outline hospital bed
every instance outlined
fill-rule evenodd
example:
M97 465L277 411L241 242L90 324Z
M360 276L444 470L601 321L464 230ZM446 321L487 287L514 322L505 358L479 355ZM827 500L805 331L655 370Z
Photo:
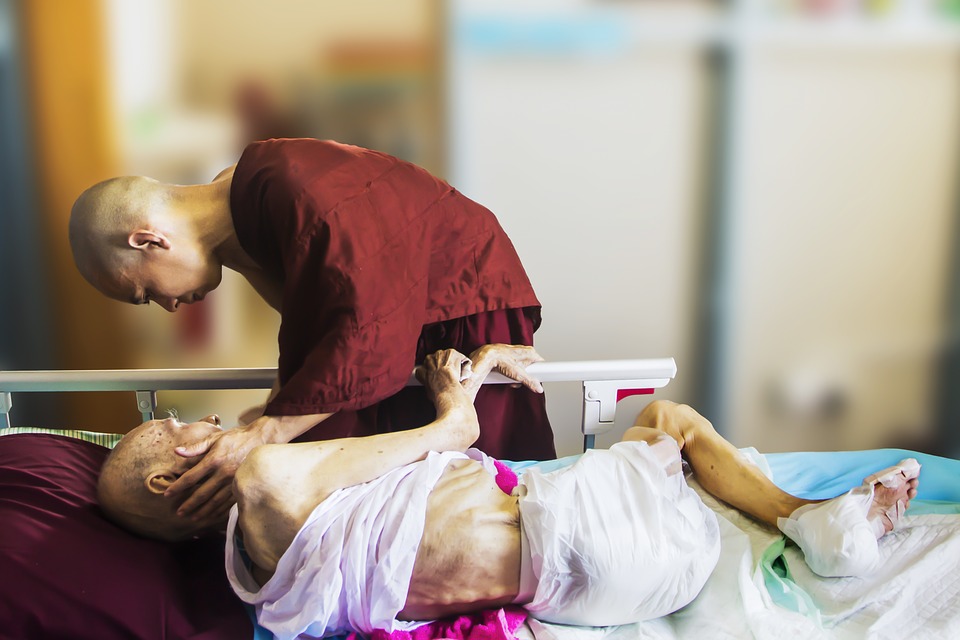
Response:
M131 393L131 424L154 417L158 390L269 389L275 376L275 369L240 369L0 372L0 638L193 638L206 640L268 637L230 591L223 574L223 539L215 536L174 545L143 539L124 532L102 518L94 500L97 470L120 435L10 426L15 399L20 393L107 391ZM701 492L707 504L720 515L723 548L720 564L693 604L663 619L603 629L540 624L514 609L474 618L478 628L490 620L480 637L529 640L723 638L951 638L960 634L960 461L913 453L923 463L920 492L901 528L883 540L884 567L867 579L822 579L810 573L797 550L776 532L757 524ZM583 392L582 428L585 448L593 446L594 436L613 427L617 401L632 394L649 394L668 384L677 372L673 359L566 363L548 361L530 366L530 371L544 382L580 380ZM762 455L752 450L743 451L786 490L807 497L832 497L860 482L863 477L910 454L897 450ZM493 374L491 383L509 381Z

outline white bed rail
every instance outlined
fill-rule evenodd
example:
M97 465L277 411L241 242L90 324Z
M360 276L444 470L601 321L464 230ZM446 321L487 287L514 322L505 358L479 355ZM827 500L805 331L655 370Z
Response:
M63 370L57 371L0 371L0 425L9 427L13 393L30 392L78 392L131 391L136 393L137 409L145 420L152 419L157 406L157 391L170 390L270 389L276 376L276 368L210 368L202 369ZM666 386L676 374L677 368L673 358L593 361L541 362L529 366L528 371L543 382L580 381L583 387L582 430L585 448L592 448L595 436L613 427L617 401L627 396L653 393L655 389ZM485 383L501 384L513 381L498 374L490 374ZM408 385L419 384L412 374Z

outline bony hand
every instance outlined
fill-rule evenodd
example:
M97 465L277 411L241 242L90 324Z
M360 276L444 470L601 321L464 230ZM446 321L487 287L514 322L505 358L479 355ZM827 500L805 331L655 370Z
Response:
M490 344L479 348L469 355L473 365L473 375L463 383L471 398L475 397L481 385L492 370L504 376L516 381L521 385L536 393L543 393L543 388L541 382L526 371L528 365L544 360L531 346L498 344Z
M232 482L237 470L250 451L265 442L259 423L265 419L261 418L248 425L217 433L198 441L174 449L177 454L186 458L202 457L196 464L173 483L165 492L165 496L174 500L186 498L177 510L178 515L198 521L223 513L233 504Z
M471 376L471 360L454 349L445 349L429 355L425 358L424 363L415 369L415 374L417 378L426 389L429 397L435 401L438 396L447 391L462 391L461 381L467 379Z

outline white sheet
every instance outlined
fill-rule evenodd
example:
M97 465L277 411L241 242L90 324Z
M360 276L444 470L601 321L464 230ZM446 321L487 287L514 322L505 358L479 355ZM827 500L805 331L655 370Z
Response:
M795 582L810 598L812 605L803 613L786 609L775 603L776 594L767 589L759 563L764 552L783 538L778 531L761 526L711 497L690 481L719 518L722 540L720 562L698 598L687 608L664 618L650 622L606 628L565 627L532 621L517 634L523 640L749 640L827 639L832 640L897 639L918 640L960 638L960 515L925 515L904 517L902 528L885 537L880 545L884 568L867 578L822 579L809 571L797 547L788 546L784 554ZM805 599L796 600L802 611Z

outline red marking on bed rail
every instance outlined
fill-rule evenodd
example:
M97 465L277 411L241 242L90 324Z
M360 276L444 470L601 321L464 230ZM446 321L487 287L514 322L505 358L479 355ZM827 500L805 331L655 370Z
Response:
M646 395L655 393L653 388L642 388L640 389L618 389L616 399L617 402L624 398L637 395Z

